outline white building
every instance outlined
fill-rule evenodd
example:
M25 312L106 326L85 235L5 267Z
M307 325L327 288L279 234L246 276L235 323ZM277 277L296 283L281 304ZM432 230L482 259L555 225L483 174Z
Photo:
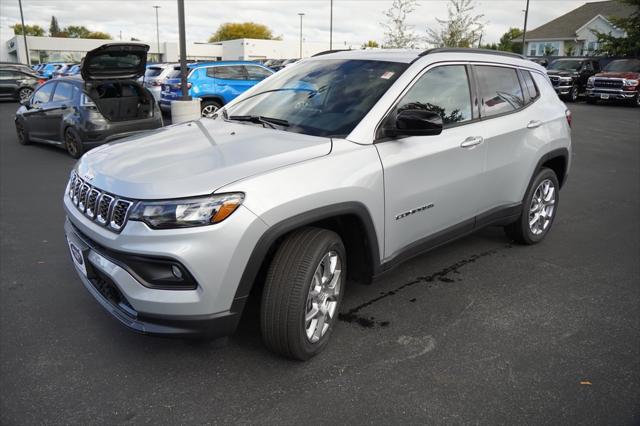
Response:
M239 39L215 43L193 43L187 44L187 59L213 61L232 60L280 59L295 58L300 56L299 42L291 42L279 40ZM121 42L120 40L109 40L43 37L27 36L27 44L32 64L47 62L80 62L83 56L89 51L98 47L103 44ZM178 42L161 42L159 48L156 42L143 42L150 46L148 62L177 62L179 58ZM3 43L0 61L27 63L27 59L23 36L16 35ZM328 43L303 42L302 56L306 57L328 49Z
M627 17L634 11L632 6L613 0L615 1L606 1L590 2L535 29L527 32L525 37L526 47L526 55L531 56L593 56L598 49L597 38L593 30L618 37L626 37L625 33L611 22L611 17Z

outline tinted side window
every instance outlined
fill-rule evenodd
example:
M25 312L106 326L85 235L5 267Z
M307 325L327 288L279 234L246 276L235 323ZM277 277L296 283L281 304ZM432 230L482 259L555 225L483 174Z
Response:
M470 92L466 69L463 65L440 66L430 70L421 77L409 90L399 103L397 112L408 109L424 109L438 113L442 117L444 125L467 121L472 118L472 112Z
M53 90L54 84L46 84L37 90L33 96L33 102L36 103L45 103L49 101L51 93Z
M529 71L521 70L521 74L523 78L523 84L526 91L526 95L528 95L528 103L532 102L539 97L539 91Z
M55 102L65 101L69 101L73 100L74 94L74 86L67 83L59 82L56 87L52 101Z
M482 108L482 114L485 116L491 116L512 111L520 108L524 106L524 102L522 90L515 69L503 67L489 66L475 66Z
M245 70L243 66L221 66L217 67L213 67L213 76L218 79L237 80L246 80ZM206 71L208 76L211 68Z
M256 66L245 66L248 75L248 79L251 80L262 80L272 75L273 74L269 71L263 68Z

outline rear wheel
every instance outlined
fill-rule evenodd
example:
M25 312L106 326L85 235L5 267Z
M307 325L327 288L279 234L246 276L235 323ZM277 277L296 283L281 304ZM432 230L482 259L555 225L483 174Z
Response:
M69 155L74 158L80 158L84 152L84 147L81 139L76 130L70 127L65 130L64 139L65 147Z
M568 100L571 102L575 102L578 100L579 94L579 90L577 85L573 85L568 95Z
M202 102L201 107L201 113L202 117L208 118L212 118L216 111L222 107L222 106L218 101L212 100L206 100Z
M15 125L16 127L17 138L19 143L23 145L29 145L31 142L27 131L24 125L25 124L20 121L16 121Z
M543 168L538 173L534 179L526 195L523 203L521 215L517 221L505 227L506 234L518 243L530 245L542 241L551 228L556 214L559 198L559 183L555 173L551 169Z
M18 100L21 102L27 100L32 95L33 91L33 89L29 87L24 87L18 90Z
M306 360L321 352L326 346L336 322L344 290L346 273L346 257L343 243L337 234L328 230L309 227L296 231L287 237L277 251L267 273L261 307L261 329L264 342L269 349L284 356L300 360Z

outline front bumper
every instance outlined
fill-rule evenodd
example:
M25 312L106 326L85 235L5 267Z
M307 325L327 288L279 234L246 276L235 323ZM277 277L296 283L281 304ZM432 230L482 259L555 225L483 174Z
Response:
M76 269L84 286L109 313L121 323L132 330L146 334L185 336L204 335L210 337L219 337L233 333L241 315L248 294L238 294L238 286L252 250L260 236L266 229L266 225L247 209L241 207L228 219L216 225L173 230L152 230L142 223L130 221L118 235L98 225L84 216L65 195L64 202L68 217L64 227L67 238L83 251L87 274L74 262ZM114 251L124 255L168 258L183 266L193 277L197 283L196 289L164 289L147 287L133 270L123 263L122 256L113 256Z
M591 88L590 88L587 88L587 97L591 99L612 100L629 100L633 99L638 95L638 91L625 91L618 89Z
M573 86L571 85L561 85L557 86L554 86L554 89L558 95L568 95L570 92Z

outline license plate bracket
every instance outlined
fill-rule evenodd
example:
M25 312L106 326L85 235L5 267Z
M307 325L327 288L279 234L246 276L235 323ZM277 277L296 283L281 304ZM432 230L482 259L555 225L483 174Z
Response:
M72 260L74 264L81 274L88 278L93 278L95 275L93 269L91 265L88 261L88 256L90 251L89 247L78 239L73 236L67 235L67 240Z
M603 99L609 99L609 94L600 94L600 98Z

